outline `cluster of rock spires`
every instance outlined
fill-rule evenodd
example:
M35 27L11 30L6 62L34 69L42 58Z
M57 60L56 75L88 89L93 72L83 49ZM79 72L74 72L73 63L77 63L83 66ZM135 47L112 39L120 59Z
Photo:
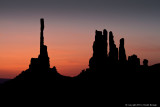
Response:
M74 81L78 80L82 81L87 79L88 80L94 80L99 75L100 79L103 75L105 80L105 76L109 75L116 72L117 73L121 73L121 74L125 73L141 71L151 71L153 70L148 67L148 60L146 59L143 60L144 65L140 65L140 60L134 53L133 55L128 57L127 61L126 54L124 44L124 38L121 38L120 41L119 48L119 52L114 41L114 37L112 32L110 30L109 35L109 41L108 38L108 33L106 29L104 29L102 33L102 31L95 31L95 40L93 44L93 55L90 59L89 62L89 66L90 67L85 70L81 70L83 71L78 75L74 77L70 77L64 76L58 73L55 66L52 68L50 68L50 63L47 50L47 46L45 45L44 44L44 38L43 34L44 28L44 19L40 19L41 28L40 29L40 53L38 57L39 58L32 58L29 67L30 68L25 71L24 71L13 80L23 80L32 81L36 79L34 78L38 78L35 80L40 80L43 78L48 78L52 80L74 80Z
M147 96L149 96L157 93L159 89L158 86L160 66L158 63L152 66L148 66L148 60L144 58L143 65L140 65L140 59L134 54L128 57L127 61L126 54L124 44L124 38L120 39L119 51L115 44L114 39L113 33L109 31L109 44L108 41L108 34L107 30L99 31L96 30L95 35L95 40L93 44L93 55L89 61L89 68L84 70L78 75L74 77L69 77L61 75L57 72L56 67L50 68L50 63L47 50L47 46L44 43L44 38L43 34L44 26L44 19L41 19L40 46L40 55L36 58L32 58L28 69L23 72L13 79L1 85L2 89L20 89L24 90L29 89L26 91L34 89L40 90L46 93L51 94L53 91L53 95L57 97L61 95L62 96L66 95L63 92L69 93L69 96L77 94L72 98L76 98L82 96L84 99L87 94L91 100L92 98L92 103L96 102L97 98L101 99L107 96L110 97L114 97L121 100L123 95L124 100L132 99L133 95L137 97L140 93L144 99L147 91ZM154 86L154 88L150 87L145 86ZM112 95L108 94L112 91ZM14 93L14 92L10 90L9 92ZM95 95L99 96L95 98ZM138 97L137 99L142 100ZM153 98L153 96L149 98Z
M112 31L109 32L109 46L108 45L108 33L106 29L104 29L102 33L102 31L97 31L96 29L95 36L95 40L93 44L93 55L90 60L89 63L89 69L85 70L87 71L89 70L94 71L101 72L99 71L110 72L111 69L112 71L116 68L119 71L117 68L117 67L122 69L123 68L122 72L127 69L129 73L130 72L133 70L138 70L144 66L148 67L148 60L144 58L145 64L141 66L140 63L140 59L136 56L138 55L133 54L133 55L128 57L128 59L127 61L126 54L124 44L124 38L121 38L120 41L119 48L119 52L114 41L114 37ZM107 52L108 48L109 47L109 52ZM127 68L128 66L128 70Z
M128 59L127 61L126 54L124 46L124 38L121 38L120 40L119 51L114 42L114 37L112 32L110 30L109 35L109 52L107 52L108 48L108 44L107 42L108 38L108 34L107 30L104 29L102 35L102 31L97 31L96 29L95 40L93 44L93 55L89 62L89 68L95 70L97 69L95 68L102 68L107 66L108 65L122 65L120 66L125 65L136 66L136 67L140 66L140 60L134 53L133 55L128 57ZM148 64L148 60L145 59L146 65L145 63L146 67Z
M86 76L83 77L82 74L85 75L87 75L83 72L97 72L97 74L102 74L110 71L112 66L116 67L133 66L135 68L140 66L140 59L135 55L129 56L127 62L126 55L124 45L124 38L120 39L119 51L118 53L118 49L116 46L114 42L114 37L112 32L110 30L109 35L109 47L108 44L108 34L107 30L104 29L102 33L102 31L97 31L96 29L95 36L95 40L93 44L93 55L89 61L89 67L86 71L82 70L84 71L79 75L73 78L78 78L80 77L85 79ZM36 74L41 74L44 76L43 74L50 72L54 70L56 70L53 72L57 72L55 67L52 69L50 68L50 64L46 45L44 45L44 38L43 34L44 28L44 19L40 19L41 26L40 39L40 56L39 54L38 58L32 58L28 70L31 72L36 72ZM108 46L109 48L109 53L108 50ZM145 64L146 66L148 65L146 64ZM64 75L63 78L65 77ZM146 62L148 62L147 60ZM91 73L90 75L92 75Z

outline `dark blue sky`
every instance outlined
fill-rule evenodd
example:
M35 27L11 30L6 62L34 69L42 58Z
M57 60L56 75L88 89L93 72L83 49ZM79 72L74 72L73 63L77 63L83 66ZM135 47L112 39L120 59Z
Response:
M10 15L8 14L15 15L24 16L24 17L28 15L42 14L45 14L53 16L57 14L60 15L64 16L65 15L77 16L79 17L83 15L86 16L91 17L89 16L99 17L97 16L102 15L104 16L100 16L105 18L107 17L111 18L112 16L117 17L117 16L121 18L128 17L135 17L133 18L140 17L148 17L152 18L154 15L159 17L159 13L160 9L159 10L160 1L158 0L65 0L67 1L61 0L0 0L0 12L2 12L4 16L5 15Z

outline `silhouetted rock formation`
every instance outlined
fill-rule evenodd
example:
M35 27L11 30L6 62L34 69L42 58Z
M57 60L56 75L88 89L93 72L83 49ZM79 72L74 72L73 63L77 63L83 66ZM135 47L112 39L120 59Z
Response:
M149 60L145 59L143 61L143 66L148 67L148 61Z
M133 55L128 57L128 62L131 67L136 68L140 66L140 59L136 56L138 55L133 54Z
M119 53L119 59L120 63L125 64L126 62L126 55L124 45L124 38L120 39Z
M110 30L109 35L109 48L110 46L109 51L110 49L109 54L109 58L111 63L116 63L118 60L118 49L115 44L114 41L114 37L112 32Z
M108 47L108 34L107 30L99 31L96 30L95 35L95 40L93 44L93 55L89 61L89 66L86 70L82 70L80 74L74 77L70 77L64 76L58 73L56 67L50 68L50 64L46 45L44 45L44 38L43 34L44 26L44 19L41 19L40 46L40 55L36 58L32 58L28 69L24 71L19 75L15 78L9 81L2 85L3 89L17 88L23 90L27 89L31 89L41 90L41 92L48 92L49 96L53 91L53 95L56 99L57 96L64 96L63 90L70 94L67 96L73 95L77 95L80 99L80 96L84 98L87 94L90 97L87 99L92 99L92 103L95 103L99 99L103 100L106 96L111 99L111 97L115 98L126 100L124 101L130 100L136 97L135 99L140 101L143 99L139 95L143 95L143 98L148 98L148 96L156 94L159 89L158 83L159 85L160 63L152 66L148 66L148 61L146 58L143 62L143 65L140 65L140 59L135 55L130 56L126 60L126 54L124 44L124 38L120 39L119 54L118 53L118 49L114 41L113 33L110 30L109 35L109 45ZM95 95L98 95L98 99L95 100ZM152 86L153 84L154 88L150 87L145 86ZM114 107L120 107L116 106L112 105ZM107 52L109 46L109 51ZM109 100L105 100L105 102ZM113 93L110 95L108 94ZM132 93L135 92L135 94ZM76 97L71 97L74 98ZM154 97L149 97L152 98Z
M29 69L28 69L24 71L13 79L13 80L6 82L7 83L3 85L6 86L14 86L19 87L19 86L27 88L28 86L32 86L34 87L35 83L38 87L41 86L43 82L44 83L49 86L52 87L50 84L54 83L58 81L62 81L65 80L70 81L70 77L67 77L62 75L58 73L56 67L50 68L50 64L47 50L47 46L45 45L44 44L44 38L43 34L44 28L44 19L40 19L41 28L39 29L41 30L40 35L40 53L38 57L39 58L31 58L31 63L30 61Z
M103 36L101 31L97 31L96 29L95 40L93 44L93 55L90 60L89 63L90 70L91 69L94 71L99 69L103 69L107 60L107 32L105 29L103 32Z
M29 68L31 71L40 71L47 72L48 71L50 67L48 54L47 50L47 46L45 45L44 44L44 38L43 34L44 28L44 19L40 19L41 26L40 39L40 54L38 58L32 58L31 61Z

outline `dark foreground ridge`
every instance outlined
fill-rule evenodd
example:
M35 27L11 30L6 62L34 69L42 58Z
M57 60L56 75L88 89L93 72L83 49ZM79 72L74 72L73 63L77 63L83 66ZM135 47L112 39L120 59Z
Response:
M159 88L160 64L156 64L152 66L148 66L148 60L146 59L143 60L143 65L140 65L140 59L134 54L128 57L128 61L127 59L124 45L125 41L124 38L120 39L119 49L116 45L115 46L113 33L110 30L109 35L109 41L108 38L108 34L107 30L99 31L96 30L95 35L95 40L93 44L93 55L89 61L89 68L84 70L78 75L74 77L70 77L64 76L58 73L55 66L51 69L46 45L44 45L44 38L43 34L44 26L44 19L41 19L40 46L40 53L38 58L32 58L28 69L24 71L16 77L2 85L2 89L11 89L9 92L14 89L25 90L29 91L30 90L40 90L43 92L49 92L46 94L54 94L54 96L64 95L67 93L70 95L75 95L74 98L81 97L88 99L92 99L93 103L100 98L103 103L109 101L104 99L107 97L115 101L123 100L122 102L137 100L135 101L152 101L150 100L156 101L156 96L158 92Z

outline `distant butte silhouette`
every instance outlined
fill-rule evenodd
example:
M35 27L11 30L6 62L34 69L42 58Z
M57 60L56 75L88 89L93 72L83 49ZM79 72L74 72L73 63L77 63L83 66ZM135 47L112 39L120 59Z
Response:
M154 100L155 96L159 91L160 71L160 64L156 64L151 66L148 65L148 60L146 59L143 60L143 65L140 65L140 59L134 54L127 58L125 48L125 39L121 37L119 47L118 49L114 41L114 36L111 30L109 33L109 39L108 36L108 32L105 28L102 33L102 31L95 31L95 40L93 43L93 56L89 60L89 67L82 71L78 76L72 77L64 76L58 73L56 67L51 68L46 45L44 45L44 37L43 33L44 29L44 19L40 19L41 28L40 29L40 53L38 58L32 58L28 69L24 71L12 80L8 81L1 85L1 89L19 89L23 90L30 89L36 89L40 90L44 89L49 94L54 93L54 96L58 96L63 94L64 90L71 95L72 95L83 96L88 95L90 99L94 99L93 95L98 95L98 98L107 97L113 97L117 99L122 99L125 101L132 101L133 99L137 101L141 101ZM112 93L112 95L109 94Z

